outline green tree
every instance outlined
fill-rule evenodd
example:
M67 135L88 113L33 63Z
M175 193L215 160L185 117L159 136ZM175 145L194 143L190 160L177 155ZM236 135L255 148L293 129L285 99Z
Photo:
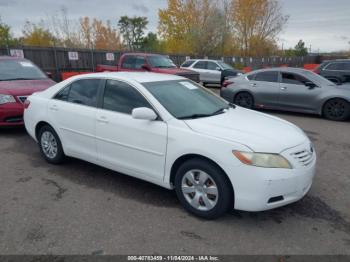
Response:
M142 45L143 38L144 32L145 31L147 27L148 21L146 17L135 17L131 18L127 16L123 16L119 19L118 24L122 37L123 35L123 40L128 49L131 50L139 49Z
M305 42L303 40L299 40L299 41L295 47L294 50L294 55L297 56L306 56L308 54L308 50L306 46L305 48Z
M164 52L164 41L158 39L157 34L150 32L149 32L147 36L143 38L142 44L141 47L142 50L150 52Z
M12 37L11 30L10 26L2 22L1 17L0 18L0 46L13 46L18 44L19 42L19 40Z

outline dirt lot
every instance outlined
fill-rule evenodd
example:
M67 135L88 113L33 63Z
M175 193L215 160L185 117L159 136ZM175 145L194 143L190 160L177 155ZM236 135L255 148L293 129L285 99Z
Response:
M275 210L259 213L233 212L216 221L207 221L193 217L182 209L173 192L81 161L71 159L63 166L53 166L46 163L40 155L36 144L30 138L23 129L14 129L0 130L0 254L179 254L350 254L350 122L341 123L329 121L315 117L296 114L272 113L301 126L314 142L318 153L318 161L317 174L310 192L304 199L297 203Z

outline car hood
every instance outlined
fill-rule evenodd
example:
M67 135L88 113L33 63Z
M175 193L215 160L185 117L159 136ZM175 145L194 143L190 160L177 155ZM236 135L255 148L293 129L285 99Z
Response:
M42 91L46 89L55 84L56 84L53 80L49 79L42 79L38 80L22 80L4 81L0 81L0 94L7 94L16 96L21 95L31 95L32 93Z
M237 106L235 109L230 109L225 113L211 117L201 118L189 120L185 120L186 124L193 130L199 133L242 144L248 147L255 152L280 153L286 149L294 147L303 143L308 139L302 130L296 126L284 120L269 115L246 109Z

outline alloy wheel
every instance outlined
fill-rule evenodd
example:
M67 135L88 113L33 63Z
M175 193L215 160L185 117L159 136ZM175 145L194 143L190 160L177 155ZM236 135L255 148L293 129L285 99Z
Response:
M42 133L41 138L41 144L42 150L46 157L50 158L51 159L55 158L57 155L58 149L58 145L55 137L51 132L47 131L46 131Z

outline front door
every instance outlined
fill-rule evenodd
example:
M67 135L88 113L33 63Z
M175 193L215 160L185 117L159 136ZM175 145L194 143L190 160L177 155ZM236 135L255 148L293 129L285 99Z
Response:
M146 99L132 86L124 82L113 80L107 80L105 86L104 94L101 103L101 108L97 110L96 119L96 130L97 148L99 161L103 162L115 170L143 178L158 181L163 180L167 141L167 124L160 119L154 121L134 119L131 114L132 109L140 107L148 107L153 109Z

